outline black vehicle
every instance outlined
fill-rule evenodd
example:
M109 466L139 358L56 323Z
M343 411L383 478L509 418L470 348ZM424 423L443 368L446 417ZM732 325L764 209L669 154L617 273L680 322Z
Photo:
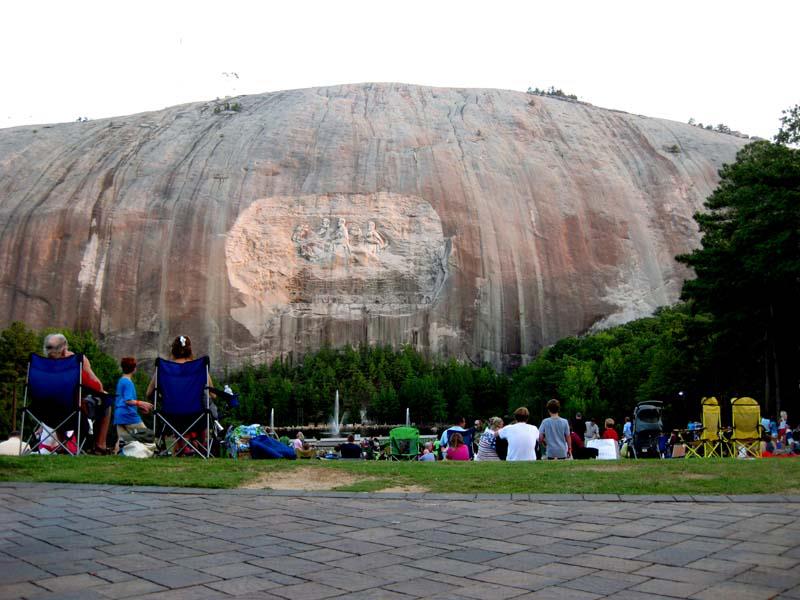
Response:
M663 431L662 415L663 407L663 401L645 401L637 404L634 411L632 434L633 439L629 446L629 452L635 458L658 458L662 456L659 447L659 439Z

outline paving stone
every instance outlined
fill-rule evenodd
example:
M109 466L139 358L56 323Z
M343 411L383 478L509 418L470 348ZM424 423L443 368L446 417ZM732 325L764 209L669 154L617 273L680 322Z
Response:
M602 597L601 595L589 592L569 588L561 586L551 586L523 596L519 596L516 600L595 600Z
M371 555L367 564L371 573L374 569L390 565L396 565L401 560L394 554L385 553L386 554ZM359 555L354 557L339 560L328 563L328 566L357 571L365 568L365 559ZM425 547L421 547L427 551L427 555L432 555L432 550Z
M282 585L264 578L256 577L251 575L242 577L207 583L205 585L210 588L235 596L248 594L281 586Z
M733 575L746 571L754 566L755 563L736 562L732 561L713 558L704 558L684 565L685 568L692 570L708 571L724 575L726 579Z
M217 577L205 574L199 571L176 565L159 569L139 571L135 574L139 577L170 588L186 587L220 580Z
M718 600L721 598L741 600L768 600L775 597L780 591L776 589L767 587L757 586L733 582L724 582L707 588L689 597L696 600Z
M51 592L43 590L41 593L26 596L26 600L107 600L107 597L100 594L96 588L89 588L78 590Z
M339 538L336 542L325 542L318 545L323 547L345 551L351 554L363 555L389 551L393 546L385 543L381 544L360 540L347 540Z
M716 554L712 554L710 558L715 558L723 560L732 560L738 562L754 563L760 566L765 566L783 569L788 569L796 567L800 563L800 559L783 556L778 556L737 550L727 550Z
M596 574L592 574L587 576L582 577L560 584L561 586L583 591L605 595L615 594L628 587L641 583L641 581L631 582L622 577L621 574L614 574L607 577Z
M9 600L28 597L40 594L45 590L29 582L22 582L8 585L0 585L0 600Z
M693 583L662 579L649 579L649 580L639 584L630 588L629 591L638 592L645 594L667 596L681 598L685 598L702 590L710 586L708 584L695 582Z
M479 572L489 570L491 567L484 565L467 563L447 558L432 557L427 559L419 560L408 563L409 567L423 569L429 571L439 572L459 576L469 576Z
M519 552L528 550L528 546L516 544L501 540L493 539L489 539L481 538L478 544L481 549L496 552L503 554L513 554Z
M391 556L400 557L411 559L418 559L430 556L438 555L442 552L443 548L435 548L429 545L421 545L407 546L391 550L387 554Z
M135 596L137 597L145 594L163 591L168 589L160 585L141 579L130 580L101 586L93 589L99 593L109 598L123 598Z
M483 563L504 556L500 553L480 548L474 548L472 549L463 549L441 554L440 557L472 563Z
M485 563L490 566L521 571L527 571L554 562L555 558L551 555L534 552L520 552L495 559Z
M625 589L614 595L614 600L673 600L676 596L665 596L648 592L643 592L632 589Z
M106 566L117 569L124 572L134 573L138 571L150 569L157 569L165 566L165 561L140 554L134 554L122 556L97 559L97 562Z
M296 558L303 560L308 560L320 563L326 563L353 557L354 553L345 552L333 549L318 549L316 550L306 551L292 555Z
M409 596L383 588L375 590L364 590L364 591L347 594L341 597L349 600L403 600Z
M664 548L643 554L638 557L639 560L676 566L683 566L714 553L714 549L698 547L687 547L681 544L676 544Z
M299 584L304 582L306 580L301 578L288 575L282 573L274 572L270 572L259 577L261 577L282 585L282 586Z
M107 583L105 580L93 576L87 573L62 576L58 577L41 579L36 580L36 584L52 592L68 592L80 590Z
M561 583L563 580L553 577L504 569L494 569L489 571L472 575L471 578L481 581L501 585L521 588L528 591L536 590L556 584Z
M691 568L682 568L659 564L657 565L651 565L635 571L636 575L655 578L677 582L705 584L706 586L721 582L728 579L728 575L715 572L704 571Z
M59 562L43 564L39 565L51 574L55 576L71 575L95 571L99 569L103 569L104 565L98 563L92 560L75 560L73 561Z
M204 570L208 567L236 563L240 563L247 560L254 559L253 555L248 554L235 551L223 552L211 554L204 554L197 556L175 559L170 562L190 568Z
M371 574L381 579L393 582L407 581L419 578L427 578L430 574L429 570L425 570L407 565L396 564L369 570Z
M733 581L782 589L797 588L800 583L800 571L797 569L778 569L760 566L737 575L731 579Z
M51 577L51 575L45 571L22 561L13 560L5 563L2 569L0 569L0 586L23 582L29 580L33 581Z
M249 560L249 564L273 570L288 575L294 576L326 569L326 565L313 561L300 559L293 557L282 557L278 560L268 559Z
M650 564L641 560L624 559L590 554L582 554L571 557L567 557L562 560L563 563L589 568L616 571L623 573L633 572Z
M591 551L591 553L603 556L627 559L634 559L649 551L643 549L625 546L608 545L606 546L602 546Z
M562 564L558 562L553 562L548 564L537 567L530 572L544 577L562 580L568 580L573 579L587 575L597 570L589 568L568 564Z
M217 600L221 597L228 598L227 594L223 596L221 592L207 587L199 585L158 592L137 597L136 600ZM247 595L248 600L252 598L258 597L258 592Z
M343 591L332 587L314 582L309 582L300 584L273 589L270 593L294 600L317 600L341 595Z
M118 583L124 581L128 581L135 578L132 574L111 568L102 568L90 573L93 575L101 578L110 583Z
M453 590L453 584L441 582L426 578L395 583L384 586L384 589L400 594L407 598L412 597L423 597L444 596L445 592L449 592Z
M201 570L206 573L224 579L230 579L253 575L262 575L270 572L268 569L247 563L231 563L216 566L206 567Z
M454 589L449 592L448 596L452 595L483 600L486 598L496 598L501 600L505 599L518 597L526 593L526 591L517 587L510 587L494 583L490 584L484 583L475 583L470 585Z
M379 587L390 582L367 573L363 573L334 568L325 571L321 571L305 574L304 578L323 584L352 592Z

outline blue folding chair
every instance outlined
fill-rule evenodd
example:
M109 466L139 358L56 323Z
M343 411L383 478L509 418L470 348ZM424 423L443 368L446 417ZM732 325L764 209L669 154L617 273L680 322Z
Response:
M169 454L175 446L181 440L190 453L195 453L204 458L209 458L211 454L210 434L211 418L209 387L209 360L207 356L189 362L177 363L160 358L156 359L154 411L154 428L159 446ZM167 446L165 438L174 434L175 439Z
M80 398L83 361L83 355L77 354L62 358L53 359L31 354L29 359L23 405L21 429L21 439L25 440L25 421L27 416L35 423L28 440L32 452L37 452L44 439L40 439L31 444L36 430L46 425L56 433L50 438L65 452L72 455L80 454L83 446L82 431L81 396ZM69 430L75 432L74 446L61 440Z
M447 431L447 439L448 445L450 439L453 434L458 433L462 436L464 444L468 446L470 460L474 459L473 441L475 433L475 429L476 428L472 427L464 431Z

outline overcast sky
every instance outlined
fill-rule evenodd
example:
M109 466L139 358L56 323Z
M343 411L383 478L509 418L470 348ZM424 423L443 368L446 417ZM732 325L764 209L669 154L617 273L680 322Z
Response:
M392 81L438 86L500 88L524 91L530 86L555 86L597 105L655 117L726 125L749 134L770 138L778 129L781 110L800 102L797 35L800 5L796 0L723 1L703 0L662 2L636 1L518 0L450 1L438 0L302 1L106 0L102 2L25 0L0 4L0 84L0 127L123 115L218 97L345 83Z

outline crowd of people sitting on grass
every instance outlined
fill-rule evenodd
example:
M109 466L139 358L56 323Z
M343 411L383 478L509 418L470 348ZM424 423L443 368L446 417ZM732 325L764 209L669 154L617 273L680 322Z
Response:
M625 417L622 427L618 429L613 418L606 418L601 429L594 418L583 418L579 412L571 421L560 417L560 401L553 399L547 403L548 416L538 427L529 423L530 415L527 408L521 407L514 412L514 422L506 425L500 417L492 417L485 422L479 419L468 429L464 417L456 419L456 424L448 428L438 437L420 442L415 459L424 462L447 461L517 461L583 459L597 458L599 452L593 440L610 440L618 449L618 456L628 455L624 448L632 442L633 432L631 417ZM303 433L299 431L293 443L298 458L387 460L393 456L390 441L381 442L378 437L358 439L353 435L349 435L346 442L330 448L316 446L304 438ZM786 412L782 410L779 421L763 419L764 437L761 441L761 456L767 456L783 453L787 455L800 454L800 429L794 431L789 426ZM668 434L668 456L672 456L672 447L679 448L682 442L677 433ZM675 456L684 456L675 450Z
M553 399L546 404L549 416L537 426L529 423L530 414L527 408L521 407L514 412L514 422L506 425L500 417L492 417L485 422L478 419L471 428L466 428L466 419L462 417L456 419L456 424L444 430L440 436L420 444L415 459L422 462L447 461L531 461L539 459L560 460L597 458L598 449L590 447L585 443L597 439L613 440L616 445L620 439L613 419L606 419L602 433L592 419L583 420L579 413L571 423L560 416L560 401ZM348 436L347 441L330 449L313 447L299 431L293 443L298 458L387 459L393 455L390 443L381 443L377 437L356 440L354 435ZM623 429L623 435L630 432L629 418Z
M620 431L613 418L606 418L601 429L595 417L585 418L578 412L570 421L560 416L560 401L551 398L546 407L548 415L538 426L531 424L528 408L520 407L514 413L511 425L496 416L484 421L477 419L472 427L466 428L466 419L461 417L438 437L414 445L415 452L404 452L402 458L415 458L421 462L448 461L517 461L583 459L597 458L599 453L595 440L611 440L623 456L633 437L631 418L626 416ZM107 394L102 383L92 370L89 360L84 355L82 367L82 386L88 390L94 427L92 454L117 454L121 444L154 442L154 432L146 427L141 416L150 414L154 408L153 399L156 387L155 376L149 383L145 400L139 400L132 378L138 366L134 357L123 357L120 362L122 373L113 395ZM396 455L390 445L376 437L360 439L351 434L346 441L331 448L316 447L299 432L290 443L297 458L388 459ZM781 411L778 419L762 419L761 456L800 454L800 429L794 430L789 426L787 412ZM69 446L68 435L42 424L36 432L38 453L58 452ZM197 448L189 445L207 444L208 431L196 429L172 444L171 454L194 454ZM65 336L58 332L45 337L44 356L53 359L73 356ZM177 364L194 360L191 340L182 334L172 341L169 359ZM6 442L0 442L0 454L18 454L30 451L27 440L21 440L16 430ZM682 444L678 435L673 433L668 442L668 456ZM116 429L116 443L112 449L106 444L112 419ZM94 401L90 394L108 398L110 402ZM210 391L215 388L209 374L207 384Z

